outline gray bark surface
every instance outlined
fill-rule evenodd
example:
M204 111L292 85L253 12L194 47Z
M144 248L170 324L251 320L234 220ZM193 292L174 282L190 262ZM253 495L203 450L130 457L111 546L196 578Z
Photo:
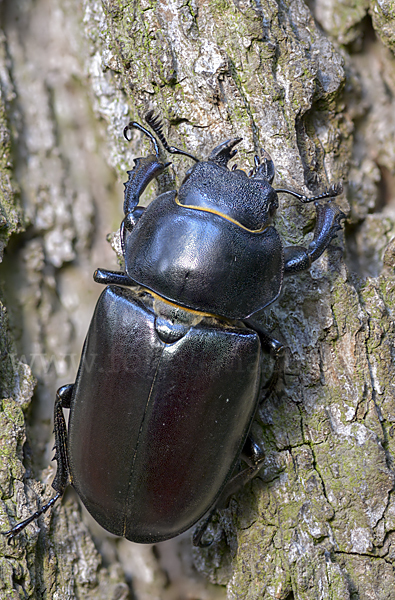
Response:
M202 158L224 139L243 136L236 162L248 172L261 146L269 152L276 165L275 187L289 187L312 196L339 179L345 183L345 193L337 201L348 216L345 229L307 273L287 277L281 297L260 316L262 323L288 347L284 370L253 431L267 457L258 477L231 499L212 526L214 542L210 548L191 550L190 534L153 548L110 538L80 509L72 491L56 509L25 530L10 546L0 535L0 599L85 598L288 600L389 600L395 598L395 513L394 490L395 418L394 347L395 227L395 13L392 1L219 0L214 2L170 0L3 0L0 4L0 250L1 254L0 373L0 532L27 516L52 496L52 409L57 386L74 380L84 336L100 289L91 279L95 267L117 268L117 260L105 237L116 230L122 217L123 182L134 158L148 153L148 143L136 132L128 145L121 132L130 119L141 120L150 108L162 116L168 141ZM315 209L282 195L275 224L286 244L309 244L314 226ZM146 203L159 192L177 187L191 162L174 156L171 169L145 195ZM109 236L117 252L117 235ZM268 359L265 378L274 366Z

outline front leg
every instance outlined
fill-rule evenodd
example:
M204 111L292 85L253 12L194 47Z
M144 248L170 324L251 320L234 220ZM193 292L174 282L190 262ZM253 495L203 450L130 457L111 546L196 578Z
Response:
M157 141L154 136L137 122L131 122L124 130L124 136L129 141L128 133L131 129L135 128L143 132L153 143L155 150L155 155L152 154L146 157L141 157L134 159L135 164L132 170L127 171L128 177L128 181L124 184L125 188L124 195L124 203L123 208L125 216L122 222L120 231L122 250L124 253L124 243L127 232L132 230L144 211L144 207L138 207L140 197L150 182L163 172L171 163L163 163L159 157L159 147Z
M345 214L334 203L330 202L323 204L315 202L317 217L313 240L309 245L307 249L301 246L292 246L284 248L284 254L285 262L284 269L285 273L293 273L308 269L314 261L318 259L326 249L337 232L341 228L340 221L345 218Z
M123 207L126 219L135 210L139 202L140 197L150 182L163 172L163 171L170 163L165 164L161 162L158 155L151 155L134 159L135 165L132 170L126 171L129 177L127 182L125 183L124 202Z
M141 195L150 182L160 174L167 167L172 163L163 163L159 157L159 147L156 138L146 129L138 123L133 121L126 126L124 130L124 136L127 141L131 141L127 133L132 129L138 129L148 137L154 145L155 155L151 155L134 159L135 165L132 170L128 171L129 178L125 185L124 201L125 225L128 229L128 215L133 213L138 204ZM154 119L148 122L151 126L156 125L158 128L158 124ZM184 153L175 149L170 149L170 151L177 150L178 153ZM161 132L160 122L159 124L159 131ZM163 134L162 142L165 141Z

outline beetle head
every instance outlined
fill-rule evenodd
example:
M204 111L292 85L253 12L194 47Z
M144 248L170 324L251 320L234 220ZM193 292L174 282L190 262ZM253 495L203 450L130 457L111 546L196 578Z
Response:
M249 230L258 231L265 228L269 223L278 205L277 194L271 185L274 175L274 166L268 154L263 151L263 162L255 156L255 168L250 171L249 175L235 166L229 171L227 163L238 151L233 147L240 142L242 138L238 138L224 141L212 151L207 161L198 162L188 171L178 194L178 200L181 205L197 208L218 214L236 222Z

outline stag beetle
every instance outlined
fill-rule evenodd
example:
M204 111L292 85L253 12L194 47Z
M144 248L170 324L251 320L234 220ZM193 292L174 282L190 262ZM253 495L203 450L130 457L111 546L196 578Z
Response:
M125 186L124 217L120 230L125 271L96 270L94 281L108 285L100 296L86 337L76 382L58 389L54 412L56 474L52 486L57 494L32 516L5 533L10 539L59 500L68 485L73 486L91 515L108 531L138 543L153 543L176 536L206 516L194 533L194 544L209 544L202 538L215 507L234 487L235 481L248 481L260 468L264 454L252 438L249 429L262 401L261 366L263 349L278 359L285 347L264 330L253 316L278 298L285 274L306 270L328 247L345 215L330 199L341 193L341 185L335 185L320 195L309 198L287 189L273 189L274 163L264 150L248 175L234 165L230 171L227 165L242 138L228 140L213 149L207 160L200 161L189 153L167 144L160 120L150 112L145 119L157 138L138 122L131 122L124 130L125 139L134 127L150 138L156 153L136 159ZM317 217L313 240L308 247L285 247L271 221L278 206L278 192L291 194L304 203L315 201ZM160 159L158 138L167 153L184 155L195 161L178 191L163 192L145 209L138 204L146 186L169 166ZM68 431L61 409L70 408ZM247 465L234 474L241 457Z

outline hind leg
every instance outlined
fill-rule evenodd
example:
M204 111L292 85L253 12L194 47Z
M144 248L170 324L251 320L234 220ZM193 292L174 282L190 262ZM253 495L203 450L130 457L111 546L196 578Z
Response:
M6 532L2 532L8 539L8 543L24 529L28 525L50 509L63 495L66 488L70 482L70 476L67 445L67 430L62 408L70 408L70 404L73 388L73 384L68 384L58 389L56 398L54 412L55 455L53 460L57 460L57 471L52 486L57 493L52 499L32 515Z

